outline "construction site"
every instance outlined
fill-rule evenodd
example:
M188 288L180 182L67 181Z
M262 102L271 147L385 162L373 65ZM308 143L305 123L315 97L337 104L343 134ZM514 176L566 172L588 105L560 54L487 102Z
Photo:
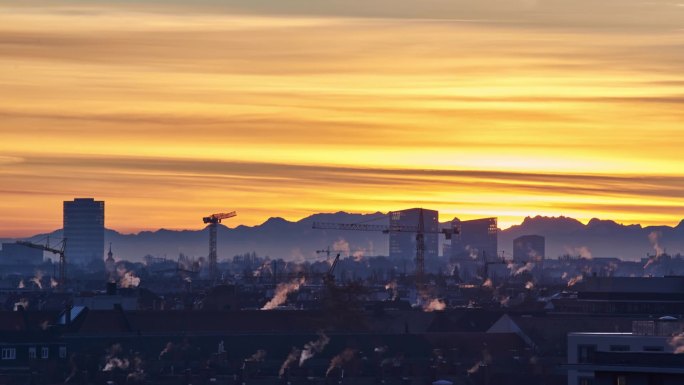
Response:
M206 257L179 255L177 259L149 255L137 263L116 257L111 243L102 264L83 265L70 262L70 239L18 240L15 245L53 255L31 274L5 273L0 290L4 306L0 318L0 383L7 384L309 384L461 384L466 385L569 384L568 337L572 333L635 333L635 326L672 316L672 339L681 329L680 317L684 312L684 278L674 276L631 278L608 272L604 261L583 259L544 260L543 249L513 259L487 251L486 243L476 251L462 246L468 232L483 229L476 235L486 242L496 239L495 220L440 226L433 211L419 208L385 214L386 224L312 221L309 228L330 238L345 232L375 232L389 235L390 252L408 254L410 258L356 253L337 244L320 245L313 260L297 261L259 256L252 252L221 259L218 244L220 223L238 215L235 211L202 217L209 241ZM626 357L610 350L606 352L615 373L629 372ZM672 362L658 373L663 385L682 378ZM677 346L664 339L662 350L649 353L676 360ZM524 237L526 249L539 244L539 237ZM451 256L437 255L436 245L453 250ZM587 384L588 375L573 377L577 385ZM592 371L591 379L610 374Z

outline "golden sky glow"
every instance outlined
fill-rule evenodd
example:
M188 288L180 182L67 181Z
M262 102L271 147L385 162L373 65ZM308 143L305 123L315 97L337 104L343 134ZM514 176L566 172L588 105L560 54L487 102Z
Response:
M197 1L191 6L166 2L6 2L0 9L0 236L22 236L61 227L61 200L84 196L107 200L107 227L123 231L164 228L202 228L201 217L216 211L237 210L240 216L229 224L257 225L272 215L297 220L312 213L334 211L375 212L422 206L439 210L443 219L498 216L504 228L529 215L566 215L585 220L596 217L641 224L676 224L684 215L684 3L673 1L452 0L323 1Z

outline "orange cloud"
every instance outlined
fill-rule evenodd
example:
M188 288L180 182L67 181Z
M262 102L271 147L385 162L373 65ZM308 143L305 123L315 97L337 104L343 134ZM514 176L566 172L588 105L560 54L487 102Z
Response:
M318 211L385 211L420 205L437 208L447 217L499 216L506 226L529 214L569 215L584 219L599 216L629 222L677 223L681 215L684 160L681 156L684 84L681 72L683 36L673 28L684 20L670 9L630 1L594 4L596 11L585 17L551 8L545 1L488 1L458 8L436 0L445 17L439 18L423 3L411 2L412 13L353 2L346 11L334 0L314 12L297 0L287 9L281 3L235 1L229 7L208 3L181 11L154 3L127 5L98 2L12 6L0 15L0 180L0 235L21 235L61 226L60 200L86 195L108 200L107 226L128 231L150 228L201 227L196 218L217 210L238 209L241 223L253 224L275 215L294 219ZM581 7L583 1L556 7ZM616 7L626 11L613 18Z

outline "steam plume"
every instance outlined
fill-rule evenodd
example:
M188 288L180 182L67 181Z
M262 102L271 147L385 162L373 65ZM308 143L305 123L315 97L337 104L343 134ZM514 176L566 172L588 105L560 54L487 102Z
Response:
M300 357L299 364L301 366L309 359L313 357L317 354L321 352L329 342L331 340L325 334L321 332L318 340L309 342L305 345Z
M271 310L281 305L286 302L288 294L299 290L302 285L303 285L305 281L304 277L299 279L296 279L288 283L280 283L276 288L275 292L274 297L263 306L261 310Z
M354 357L356 353L354 349L346 348L343 352L336 356L332 359L328 368L326 372L326 378L330 373L330 372L336 368L340 368L347 362L351 361Z
M438 299L433 299L428 302L424 303L423 308L424 312L442 311L446 309L446 304L442 301Z
M282 378L288 368L294 363L299 361L301 355L301 351L297 348L293 348L286 359L281 366L280 370L279 371L279 376Z

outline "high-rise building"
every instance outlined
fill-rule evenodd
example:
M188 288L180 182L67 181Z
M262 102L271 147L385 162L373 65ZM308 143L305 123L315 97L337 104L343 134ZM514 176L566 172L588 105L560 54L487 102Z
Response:
M545 254L545 239L543 236L535 235L524 235L513 240L513 260L518 263L537 262L543 261Z
M65 201L63 207L63 221L64 237L66 241L65 255L68 263L86 265L95 261L102 261L104 253L104 201L96 201L92 198L77 198L72 201Z
M424 254L426 260L433 259L438 256L438 236L437 232L439 231L438 211L416 208L405 210L390 212L390 227L397 226L418 226L421 213L422 213L424 230L430 232L424 236L425 244L425 250ZM416 255L416 233L410 232L390 232L389 236L390 240L390 257L402 259L415 259Z
M15 243L2 243L2 248L0 251L0 265L7 266L36 266L43 262L43 251Z
M485 260L490 261L496 260L498 255L498 233L497 218L486 218L482 219L463 221L456 219L451 223L457 232L452 239L451 246L451 255L453 259L460 260L465 259L476 260L481 262Z

